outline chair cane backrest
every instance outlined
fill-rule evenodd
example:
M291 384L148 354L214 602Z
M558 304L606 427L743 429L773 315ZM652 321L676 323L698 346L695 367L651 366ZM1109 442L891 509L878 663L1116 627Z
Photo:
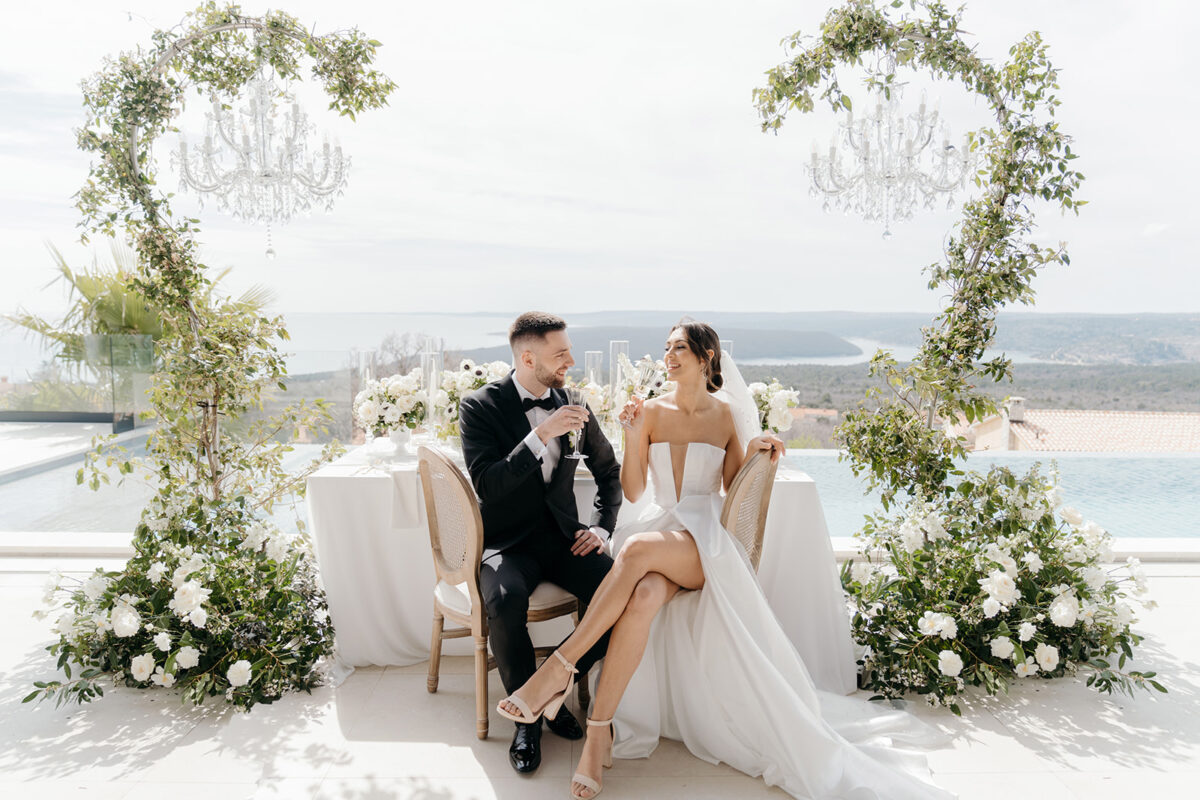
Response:
M757 571L760 558L767 514L777 463L772 462L768 451L758 451L746 460L735 477L726 496L721 513L721 524L744 547L753 568Z
M469 583L472 595L477 594L479 566L483 547L483 525L474 492L460 469L447 457L437 450L423 446L418 449L419 469L424 496L434 562L437 578L450 584Z

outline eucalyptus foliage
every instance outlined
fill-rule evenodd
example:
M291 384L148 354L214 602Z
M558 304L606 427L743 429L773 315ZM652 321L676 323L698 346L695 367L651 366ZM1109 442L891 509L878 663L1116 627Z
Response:
M83 83L86 120L78 132L78 146L94 156L88 180L77 195L84 241L93 234L127 238L138 258L129 286L160 314L159 365L150 394L156 426L140 464L158 491L134 534L135 555L119 573L98 573L78 587L51 585L47 599L66 597L54 651L68 680L44 681L30 697L87 700L101 692L99 679L106 675L136 686L150 685L152 674L172 674L153 683L181 685L188 700L219 694L243 708L313 684L317 661L332 647L323 594L317 582L307 541L287 536L265 521L278 502L302 494L305 476L338 449L335 442L302 471L290 472L282 466L296 429L323 430L331 415L325 401L292 405L273 418L245 419L247 412L260 410L269 391L286 390L286 363L276 344L288 336L281 317L264 317L253 303L215 296L207 268L197 259L198 220L174 216L168 195L158 194L151 146L181 112L187 91L228 98L263 66L284 79L300 78L304 62L329 96L329 108L347 116L383 106L395 84L371 67L380 43L353 29L318 36L280 10L255 18L210 2L193 11L175 30L154 32L151 46L106 61L102 70ZM126 475L136 468L122 450L102 441L78 478L94 488L108 480L107 465Z
M989 356L999 310L1010 303L1033 303L1032 280L1041 267L1070 263L1065 246L1044 247L1031 240L1038 205L1076 213L1086 202L1075 198L1084 176L1074 168L1071 141L1056 122L1058 77L1041 36L1034 31L1011 47L1005 63L985 62L964 39L960 15L939 2L852 0L828 13L817 36L796 34L784 40L792 57L767 73L767 85L754 93L764 132L780 129L789 111L812 112L819 100L838 112L853 106L839 84L838 69L863 65L866 57L885 52L898 70L926 70L935 78L955 81L987 102L995 122L970 134L970 147L978 155L977 193L962 205L962 218L947 237L939 260L925 267L929 287L947 299L943 309L923 332L922 345L910 364L901 365L886 351L876 352L869 369L881 384L868 390L866 401L847 414L837 433L854 472L879 491L885 512L896 501L918 498L941 516L954 520L962 504L983 505L995 479L971 473L959 483L956 461L966 455L965 440L951 431L951 423L976 421L998 410L978 385L1012 378L1012 363L1003 356ZM947 574L963 566L934 558L898 559L895 579L872 589L871 601L894 607L920 597L926 611L951 613L962 603L981 605L987 595L970 579L953 579ZM855 621L859 640L875 649L863 682L891 696L900 690L935 691L941 677L930 642L911 667L884 663L890 657L878 647L884 640L907 641L912 632L890 625L886 615ZM1098 670L1100 689L1145 685L1143 674L1122 672L1104 658L1111 648L1126 650L1134 641L1125 622L1118 638L1089 638L1080 630L1067 649L1079 662ZM974 632L967 629L949 645L967 663L985 663L989 657ZM967 548L995 522L974 516L956 523L956 545ZM897 74L868 66L868 84L889 94ZM1036 492L1040 480L1035 472L1015 480L1018 494ZM975 669L965 675L993 692L1002 684ZM846 588L861 600L864 585L847 580ZM972 590L942 595L952 584Z

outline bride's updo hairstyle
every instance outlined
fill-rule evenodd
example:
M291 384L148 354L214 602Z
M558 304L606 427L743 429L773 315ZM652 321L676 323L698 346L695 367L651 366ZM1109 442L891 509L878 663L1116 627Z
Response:
M720 360L721 356L720 340L714 329L708 324L685 317L672 328L672 332L677 330L682 332L691 351L699 360L707 382L707 391L711 393L718 391L723 385ZM708 354L710 349L715 354L710 358Z

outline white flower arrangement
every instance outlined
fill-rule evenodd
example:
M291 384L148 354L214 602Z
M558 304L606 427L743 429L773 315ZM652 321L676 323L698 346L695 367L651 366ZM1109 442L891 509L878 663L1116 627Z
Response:
M785 387L775 378L770 383L754 382L748 384L748 388L758 408L761 430L777 434L787 431L792 425L792 417L790 410L798 405L799 392Z
M377 437L402 427L415 428L425 419L427 399L421 385L420 368L415 368L406 374L368 381L363 389L356 395L353 406L355 419L361 427Z
M870 516L860 534L861 554L843 567L842 578L853 611L853 635L864 648L862 685L887 698L913 692L932 696L929 703L958 709L953 697L967 684L981 686L990 694L1005 690L1011 678L1056 677L1089 668L1088 684L1107 692L1141 687L1165 691L1152 672L1124 671L1126 660L1141 640L1129 627L1136 620L1129 599L1146 594L1146 577L1136 559L1112 568L1112 536L1071 507L1061 507L1062 488L1041 476L1036 466L1024 477L998 465L985 474L969 473L943 497L931 501L917 496L899 514Z
M436 433L444 440L459 436L459 408L461 400L469 393L506 377L512 369L504 360L478 364L470 359L463 359L457 369L444 370L442 374L441 386L433 401L436 408L441 409L441 422Z

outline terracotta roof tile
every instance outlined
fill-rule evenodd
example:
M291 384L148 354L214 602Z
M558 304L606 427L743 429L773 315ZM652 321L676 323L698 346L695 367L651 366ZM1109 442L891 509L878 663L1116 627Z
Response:
M1200 452L1200 413L1033 409L1026 408L1023 422L1011 422L1012 433L1026 447L1033 450L1057 451Z

